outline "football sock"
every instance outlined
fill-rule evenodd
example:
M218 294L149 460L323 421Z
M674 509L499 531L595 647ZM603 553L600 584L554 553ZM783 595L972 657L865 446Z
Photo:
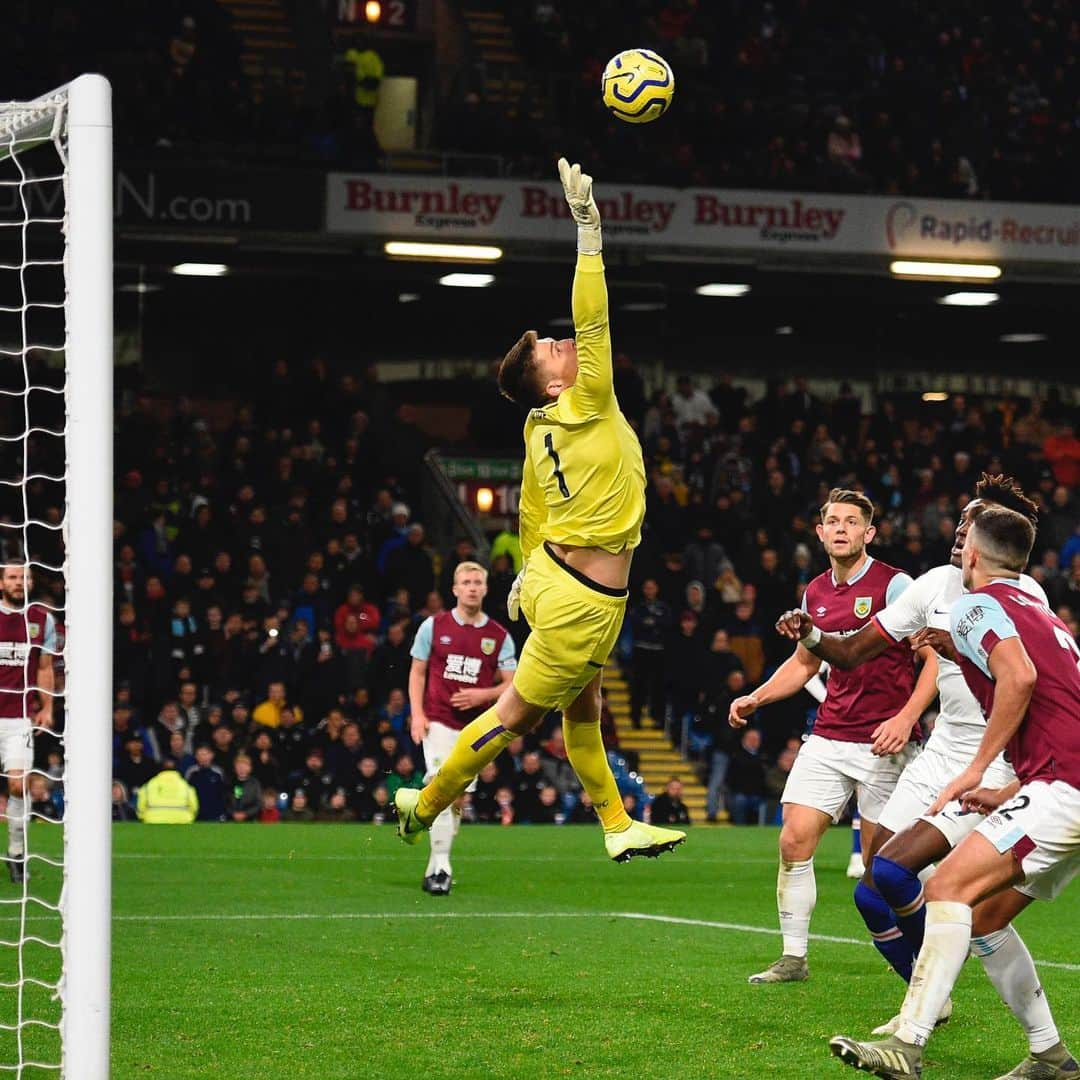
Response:
M632 822L623 805L621 796L607 759L601 736L599 718L592 722L568 722L564 713L563 726L564 740L568 758L577 775L591 800L605 832L621 832L630 827Z
M461 795L476 775L506 747L516 736L499 722L496 707L493 705L462 730L453 749L437 773L421 792L416 808L416 815L422 823L428 826Z
M9 796L7 807L8 845L8 855L21 857L24 853L26 823L25 819L26 805L23 796L16 797Z
M781 859L777 882L777 900L784 955L803 957L807 956L809 926L817 895L813 859L800 862L788 862Z
M451 873L450 856L451 845L456 832L455 814L451 807L441 812L431 824L430 833L430 854L425 877L442 872Z
M873 880L879 892L895 913L897 925L910 945L913 954L917 955L922 945L926 922L926 907L922 883L917 875L907 868L877 854L873 861Z
M899 928L892 909L880 894L860 880L854 891L855 903L871 935L874 946L901 978L910 983L915 953Z
M852 819L851 825L852 827L852 854L862 855L861 834L861 821L857 813Z
M971 941L972 908L957 902L931 901L926 904L925 938L919 953L901 1012L901 1024L896 1034L901 1040L923 1047L930 1037L967 957Z
M1047 1051L1061 1040L1029 951L1011 924L1004 929L971 939L971 954L979 957L989 978L1028 1036L1030 1048L1033 1054Z

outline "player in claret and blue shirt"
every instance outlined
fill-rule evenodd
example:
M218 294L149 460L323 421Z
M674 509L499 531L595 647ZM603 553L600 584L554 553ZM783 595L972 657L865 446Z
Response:
M853 671L830 671L827 696L818 711L813 733L800 749L782 795L783 810L777 896L784 953L766 969L748 977L755 984L802 981L808 977L807 955L810 919L817 900L813 856L824 832L837 820L855 792L865 840L871 835L905 765L917 751L913 742L919 717L935 696L936 657L932 649L924 648L924 669L916 679L915 656L906 641L898 641L871 662ZM913 582L909 575L870 556L865 547L874 537L873 504L860 492L834 489L822 509L818 531L832 568L810 582L804 595L804 608L823 629L841 634L857 633L877 613L896 601ZM800 642L791 657L757 690L732 702L728 722L739 728L761 706L792 696L816 675L822 662ZM879 946L886 955L901 936L894 926Z
M965 681L987 717L987 725L972 763L946 786L929 811L932 816L958 798L964 808L987 816L949 855L925 885L927 926L895 1036L869 1044L838 1035L829 1043L833 1053L852 1066L890 1080L922 1077L922 1053L971 948L973 924L986 923L1001 929L1034 899L1053 900L1080 870L1080 649L1064 624L1045 605L1018 586L1034 541L1034 527L1024 515L1002 507L989 507L978 516L969 529L962 555L963 586L970 591L952 604L949 632L929 627L913 637L913 644L930 645L959 666ZM1080 1077L1080 1067L1059 1038L1052 1047L1032 1054L1006 1076L1052 1079ZM988 771L1003 750L1014 766L1017 779L1001 788L982 787Z

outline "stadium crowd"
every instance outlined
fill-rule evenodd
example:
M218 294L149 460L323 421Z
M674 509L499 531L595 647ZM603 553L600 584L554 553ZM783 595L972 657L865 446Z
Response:
M304 366L279 361L255 398L225 402L160 401L129 388L116 417L114 745L117 816L129 815L138 789L169 761L193 782L206 820L383 820L397 786L419 785L424 762L409 733L407 689L411 641L424 618L452 606L453 567L477 554L467 539L433 550L420 512L426 439L412 406L368 368L359 375L337 372L320 358ZM775 802L816 706L808 694L768 707L741 736L726 724L730 700L760 684L791 649L772 629L778 613L798 604L808 581L826 566L814 529L817 510L833 485L864 490L878 509L872 555L916 575L948 560L955 522L982 471L1015 475L1041 506L1032 570L1066 624L1080 630L1080 448L1073 405L1052 391L1045 399L971 398L959 393L937 405L914 395L881 396L869 410L846 383L826 401L802 378L774 380L756 401L731 375L718 375L708 388L683 375L671 390L647 387L627 356L617 356L614 383L623 409L642 439L649 477L643 542L634 560L627 617L616 655L631 686L631 722L663 726L710 788L709 815L757 822ZM516 742L491 775L483 776L469 812L477 821L570 821L588 817L553 716L535 736ZM26 488L34 562L59 566L60 486L46 480L64 469L51 440L40 435L29 447L36 478ZM516 411L477 388L472 448L502 453L519 436ZM606 710L606 743L629 807L644 816L666 777L652 777L648 793ZM527 629L506 619L506 599L519 557L512 541L495 546L485 607L521 644ZM38 737L39 802L59 801L60 754L54 740ZM38 566L35 598L63 606L60 578ZM5 488L0 521L21 521L21 495ZM4 555L13 554L20 531L7 528ZM49 372L32 366L31 377L48 385Z
M516 146L525 172L546 177L547 162L559 152L590 161L598 175L675 185L867 192L919 196L1070 201L1078 178L1077 101L1080 91L1073 55L1080 36L1080 7L1072 0L1030 0L1005 12L985 1L945 6L920 0L854 7L831 0L757 0L706 4L695 0L627 4L612 0L584 5L564 0L537 0L518 6L515 30L529 69L550 95L552 113L537 127L488 123L454 134L472 140L472 149ZM620 27L619 42L651 46L670 62L676 74L675 104L661 123L642 128L610 121L597 94L604 65L613 51L611 26Z
M823 0L666 0L665 4L533 0L507 7L525 90L522 99L489 93L489 79L502 88L506 62L487 62L475 45L471 62L457 63L458 81L438 104L435 122L424 136L426 148L498 155L512 174L548 178L551 160L561 153L590 162L599 175L675 185L816 190L1033 201L1071 201L1080 177L1080 85L1074 58L1080 37L1080 7L1075 0L1029 0L1004 12L985 0L944 7L922 0L859 7ZM205 162L208 148L223 161L260 159L289 164L377 167L361 145L347 50L336 58L335 75L271 68L256 92L241 69L242 38L224 7L211 0L176 0L149 6L131 1L90 9L66 0L17 1L9 14L10 32L1 46L11 94L33 96L86 70L103 70L115 83L117 141L122 153ZM643 128L612 122L599 99L600 74L609 54L630 43L650 46L669 59L677 75L676 103L663 122ZM47 69L26 59L47 55ZM301 6L290 17L309 19Z
M197 789L203 820L382 820L398 786L419 784L424 763L409 734L407 688L410 642L423 619L454 604L450 589L456 562L476 555L468 540L433 551L419 513L424 435L371 366L360 376L334 373L319 359L300 371L280 360L257 399L201 411L184 398L171 407L135 393L119 412L116 438L114 771L117 815L128 815L136 790L169 762ZM1075 634L1080 613L1080 442L1071 424L1075 411L1059 400L971 399L957 393L943 406L885 397L868 416L849 386L821 401L802 378L774 381L758 401L724 374L707 390L682 376L673 391L648 390L627 356L616 362L616 392L644 445L649 478L644 542L634 562L630 605L617 656L632 686L632 723L664 725L698 771L710 775L710 813L755 822L781 789L814 708L809 695L769 708L741 736L727 726L728 703L766 678L791 648L771 629L778 613L798 603L807 583L825 564L814 531L815 511L834 484L864 489L879 509L872 554L915 575L948 560L955 520L983 469L1017 475L1043 508L1032 571ZM478 821L573 821L588 817L554 718L483 774L468 813ZM609 711L604 731L630 807L641 816L652 800L621 749ZM492 561L486 609L508 627L505 603L517 557L512 544ZM48 519L49 488L32 488L31 509ZM527 630L512 623L519 646Z

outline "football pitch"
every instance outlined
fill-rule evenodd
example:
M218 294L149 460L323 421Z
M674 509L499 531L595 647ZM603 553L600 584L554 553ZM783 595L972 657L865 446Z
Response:
M616 865L605 859L598 829L590 827L465 827L454 849L456 887L449 898L431 897L419 889L427 848L405 849L389 826L311 825L153 827L130 825L114 829L113 1077L120 1078L448 1078L747 1078L768 1075L790 1080L857 1075L829 1056L826 1041L834 1033L865 1035L899 1008L901 984L865 940L846 876L849 830L832 829L817 857L818 900L807 984L749 987L745 978L780 954L774 902L776 829L693 829L684 848L659 860ZM973 960L955 992L956 1013L930 1046L926 1076L952 1080L987 1080L1009 1070L1027 1051L1024 1038ZM1080 890L1073 889L1053 905L1035 905L1020 921L1065 1038L1080 1044Z

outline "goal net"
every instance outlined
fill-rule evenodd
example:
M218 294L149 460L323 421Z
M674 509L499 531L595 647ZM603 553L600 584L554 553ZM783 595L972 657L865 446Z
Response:
M7 791L0 868L0 1076L62 1076L95 1079L108 1077L110 905L112 401L112 322L111 117L109 85L101 76L85 76L33 101L0 103L0 561L4 566L0 614L0 762Z

